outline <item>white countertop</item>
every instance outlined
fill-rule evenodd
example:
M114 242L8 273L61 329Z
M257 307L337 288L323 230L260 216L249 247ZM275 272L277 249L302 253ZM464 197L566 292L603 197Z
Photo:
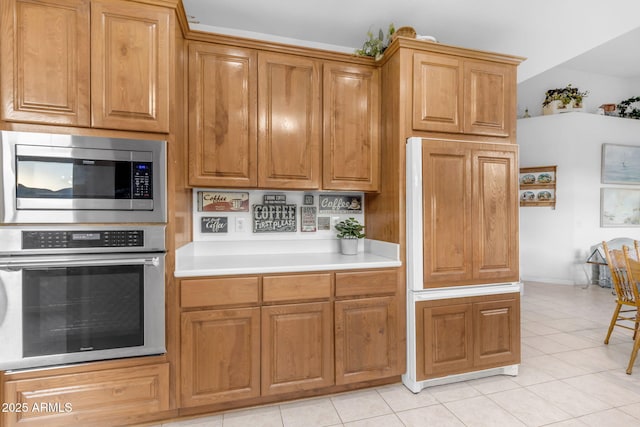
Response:
M193 242L176 250L176 264L175 277L183 277L292 272L398 267L402 265L399 259L399 245L391 243L365 239L360 242L360 252L356 255L343 255L339 253L338 241L334 239L329 240L251 241Z

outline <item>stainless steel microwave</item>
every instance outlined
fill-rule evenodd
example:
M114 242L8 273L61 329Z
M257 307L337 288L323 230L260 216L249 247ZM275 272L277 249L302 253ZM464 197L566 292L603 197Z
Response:
M4 131L0 133L2 173L0 217L2 223L105 223L166 222L166 141L159 141Z

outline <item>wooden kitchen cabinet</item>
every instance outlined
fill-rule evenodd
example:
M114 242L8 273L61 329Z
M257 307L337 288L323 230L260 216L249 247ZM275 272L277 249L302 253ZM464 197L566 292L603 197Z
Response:
M181 375L180 386L181 406L190 407L227 402L260 395L260 310L259 306L260 290L260 281L258 276L236 276L232 277L196 278L181 279L180 284L180 307L182 308L180 333Z
M260 307L182 312L181 319L181 404L184 408L225 402L260 396Z
M256 53L251 50L191 41L189 48L189 182L193 186L219 187L255 187L257 183L257 84Z
M90 0L6 0L1 3L2 33L0 40L0 58L2 62L0 73L1 119L9 121L18 121L76 126L90 126Z
M160 363L122 368L60 374L38 377L29 377L22 379L10 379L4 382L4 391L2 402L8 405L27 405L28 411L8 411L0 414L5 427L22 426L107 426L132 424L146 415L152 415L169 409L169 363Z
M289 189L316 189L320 187L321 161L321 74L320 62L306 57L222 46L208 43L192 42L189 48L189 181L191 185L214 187L251 187Z
M7 0L2 3L2 35L0 45L0 54L3 63L0 92L2 97L1 116L3 120L37 123L167 133L169 129L170 68L173 60L173 9L118 0L111 1L87 0Z
M267 52L259 52L258 57L258 186L263 188L300 189L316 189L320 187L322 130L321 89L321 61L299 56Z
M173 65L173 10L161 7L119 0L91 1L91 88L92 126L100 128L121 129L152 132L169 132L169 111L170 69Z
M375 67L326 62L323 69L323 109L324 113L323 154L323 188L333 190L380 191L380 71Z
M340 300L335 302L336 384L346 384L398 375L402 373L401 361L404 357L404 351L398 351L403 340L398 328L402 322L399 318L399 301L396 295L398 284L398 272L394 269L343 271L335 273L335 294Z
M519 293L423 301L416 302L416 376L418 381L449 375L520 363L520 297Z
M414 130L453 133L459 133L501 137L508 137L512 132L515 103L515 66L487 61L469 59L452 55L422 52L413 53L413 109L412 121Z
M423 144L423 199L425 203L423 210L424 250L423 254L424 274L424 288L518 280L518 211L517 188L518 184L517 149L516 145L425 140Z
M398 268L375 269L182 278L179 282L181 327L180 332L180 406L185 408L221 404L228 408L248 402L273 401L273 396L284 395L291 397L296 393L317 390L340 391L350 384L369 384L403 374L406 355L403 343L404 322L400 321L404 299L398 295Z
M458 304L451 304L434 307L427 303L416 303L416 346L417 356L416 360L417 378L421 380L435 376L464 372L471 370L473 366L473 323L472 318L473 308L470 303Z
M335 301L335 316L336 384L347 384L398 375L398 352L399 338L397 334L398 324L397 299L392 296Z
M331 302L308 303L268 306L262 306L262 396L326 387L334 384L334 370L332 316Z
M479 368L519 363L520 359L520 294L514 294L504 298L494 298L476 302L473 305L474 339L474 347L473 347L475 366Z

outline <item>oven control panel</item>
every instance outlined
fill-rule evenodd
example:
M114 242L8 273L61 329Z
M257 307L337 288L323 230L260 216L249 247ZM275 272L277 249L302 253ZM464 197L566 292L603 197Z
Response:
M103 230L77 231L45 230L43 231L22 231L22 249L51 249L78 248L137 247L142 247L144 244L144 230Z

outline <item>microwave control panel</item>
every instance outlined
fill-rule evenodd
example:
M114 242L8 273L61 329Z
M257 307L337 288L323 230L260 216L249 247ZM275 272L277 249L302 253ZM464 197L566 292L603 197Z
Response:
M133 199L153 199L152 176L153 176L152 169L152 163L146 162L133 162L132 194Z
M22 231L22 249L53 249L76 248L98 248L127 247L142 247L144 244L144 230L106 230L74 231L47 230L43 231Z

